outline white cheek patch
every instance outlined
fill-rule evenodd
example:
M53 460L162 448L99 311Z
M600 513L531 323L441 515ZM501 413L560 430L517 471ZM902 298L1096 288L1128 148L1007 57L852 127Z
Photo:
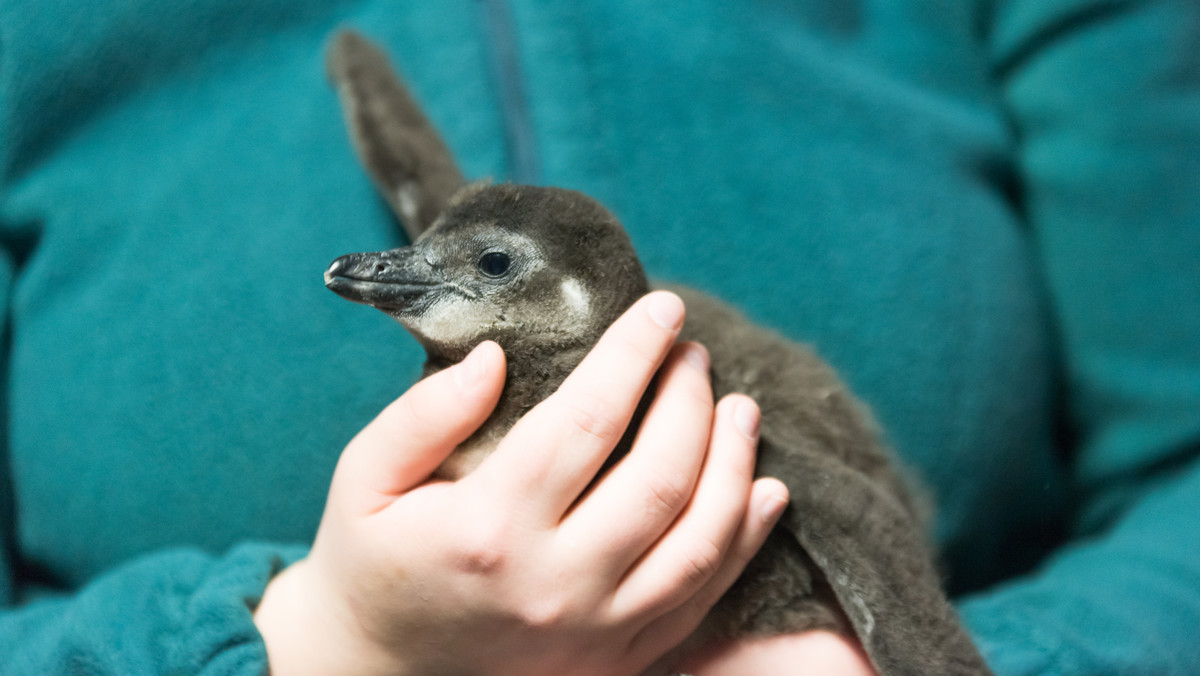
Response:
M407 318L403 321L412 331L439 343L446 344L459 344L472 342L485 327L495 322L497 318L488 311L487 305L456 296L438 300L419 316Z
M588 294L578 280L568 277L561 283L561 291L564 302L569 310L574 314L585 316L589 313L590 307L590 299Z
M418 207L416 196L416 186L412 183L405 183L396 190L397 205L401 215L406 222L415 223Z

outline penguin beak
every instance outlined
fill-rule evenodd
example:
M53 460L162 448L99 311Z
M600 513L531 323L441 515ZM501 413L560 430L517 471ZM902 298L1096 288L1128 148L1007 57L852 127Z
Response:
M435 274L433 269L423 257L414 253L411 246L388 251L350 254L337 258L324 273L325 286L347 300L370 305L386 312L397 312L407 314L423 310L446 286Z

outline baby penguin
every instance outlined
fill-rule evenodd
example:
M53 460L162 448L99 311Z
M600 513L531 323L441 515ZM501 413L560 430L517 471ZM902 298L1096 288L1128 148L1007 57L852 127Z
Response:
M461 476L476 466L524 413L553 392L616 319L650 288L630 241L616 218L598 202L580 193L557 188L465 183L447 148L378 49L353 32L336 37L329 54L330 75L338 89L356 149L378 187L392 205L413 242L410 247L338 257L324 274L327 286L345 298L374 306L395 318L413 334L427 352L426 374L457 363L481 340L496 340L508 355L509 374L499 404L487 421L437 472L446 479ZM685 645L685 651L712 640L827 629L855 636L881 676L990 673L941 590L932 552L924 537L919 508L888 457L871 420L829 367L807 349L748 322L734 310L693 290L673 288L684 299L689 316L680 339L698 341L709 349L714 396L740 391L756 399L763 413L756 471L787 483L791 502L766 544Z

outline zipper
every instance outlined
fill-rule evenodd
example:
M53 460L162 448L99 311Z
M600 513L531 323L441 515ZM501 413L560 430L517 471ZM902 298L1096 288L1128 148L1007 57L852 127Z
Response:
M510 0L478 0L485 32L485 41L491 56L489 64L501 111L509 168L509 176L512 181L523 184L536 184L540 182L542 168L521 66L515 19Z

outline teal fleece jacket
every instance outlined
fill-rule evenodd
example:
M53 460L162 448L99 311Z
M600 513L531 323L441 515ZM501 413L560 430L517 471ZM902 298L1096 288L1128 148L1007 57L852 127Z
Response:
M8 0L0 5L0 271L3 286L3 444L0 456L0 674L262 673L267 656L250 614L272 573L303 554L315 531L334 463L345 442L419 374L420 347L384 315L345 302L322 288L321 271L338 254L399 246L403 236L356 163L323 72L323 48L335 27L350 24L384 45L402 68L471 176L574 187L602 199L625 221L651 275L707 289L796 340L813 343L873 408L894 448L922 477L937 501L936 535L963 618L999 675L1200 674L1200 6L1192 0L1005 0L834 2L448 0L436 3L314 0Z

